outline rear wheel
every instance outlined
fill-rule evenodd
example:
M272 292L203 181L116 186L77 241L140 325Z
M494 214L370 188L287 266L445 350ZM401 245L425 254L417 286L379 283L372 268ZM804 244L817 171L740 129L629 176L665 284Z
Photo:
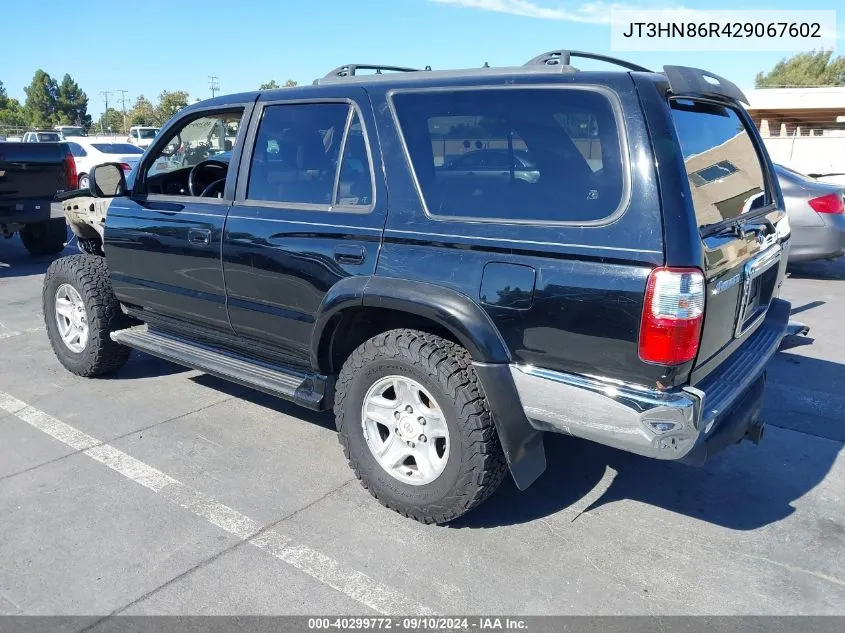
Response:
M488 406L466 350L455 343L425 332L403 329L379 334L357 348L345 362L338 381L334 410L340 440L350 465L366 489L384 505L424 523L444 523L456 518L483 502L501 483L507 468Z
M109 336L111 332L128 326L128 319L122 313L118 302L111 289L105 259L101 257L80 254L62 258L53 262L46 273L42 295L43 309L46 329L54 352L63 366L74 374L88 377L113 373L122 367L128 358L131 350L112 341Z
M89 178L88 174L80 174L78 178L78 189L87 189L89 186Z
M58 218L35 224L26 225L19 233L24 246L31 255L37 256L57 254L64 249L67 233L66 224L64 218Z

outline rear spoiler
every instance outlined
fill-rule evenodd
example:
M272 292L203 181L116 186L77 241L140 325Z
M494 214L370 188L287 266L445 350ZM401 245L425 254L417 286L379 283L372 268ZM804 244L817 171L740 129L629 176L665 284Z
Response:
M742 91L733 83L722 77L701 69L681 66L664 66L664 72L666 76L671 90L677 96L691 96L725 98L751 105Z

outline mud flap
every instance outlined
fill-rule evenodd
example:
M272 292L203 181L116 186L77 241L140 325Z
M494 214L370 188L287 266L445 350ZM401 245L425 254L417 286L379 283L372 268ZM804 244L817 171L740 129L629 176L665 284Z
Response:
M512 376L509 365L505 363L484 363L474 362L473 365L479 378L482 388L491 408L498 435L514 481L519 490L525 490L546 470L546 461L543 437L544 433L531 426L523 410Z

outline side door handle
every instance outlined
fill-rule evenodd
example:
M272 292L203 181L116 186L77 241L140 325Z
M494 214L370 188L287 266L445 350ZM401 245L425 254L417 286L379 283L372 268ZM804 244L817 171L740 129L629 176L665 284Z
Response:
M340 245L335 248L334 255L335 260L340 263L351 264L360 264L364 262L365 258L365 250L363 246L359 245Z
M208 229L189 229L188 234L188 242L194 245L207 245L210 243L211 231Z

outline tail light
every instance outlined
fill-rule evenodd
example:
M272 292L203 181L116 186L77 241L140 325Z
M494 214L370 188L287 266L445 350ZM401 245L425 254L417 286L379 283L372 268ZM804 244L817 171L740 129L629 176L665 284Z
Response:
M66 183L66 191L71 191L77 189L78 185L78 176L75 161L73 156L68 149L64 157L64 163Z
M121 162L120 165L123 171L127 172L131 171L132 167L129 163Z
M692 360L698 352L703 319L705 296L704 277L700 270L693 268L664 268L653 269L648 279L639 337L639 356L643 361L666 365L677 365Z
M831 214L841 214L845 213L845 204L841 195L835 193L831 193L820 197L813 198L808 201L809 205L818 213Z

